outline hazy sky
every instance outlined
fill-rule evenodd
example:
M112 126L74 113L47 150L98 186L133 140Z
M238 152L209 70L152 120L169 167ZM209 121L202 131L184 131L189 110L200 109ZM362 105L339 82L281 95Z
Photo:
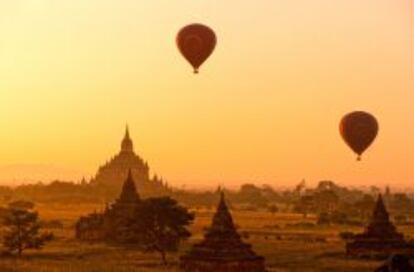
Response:
M152 169L174 184L203 185L233 185L239 182L269 183L276 186L291 185L304 178L313 183L321 179L333 179L344 184L389 184L393 186L409 185L414 179L414 5L411 0L224 0L154 0L148 1L126 0L14 0L0 2L0 165L21 164L48 164L72 168L92 175L100 164L118 151L125 124L129 124L137 152L148 161ZM202 68L200 75L194 76L190 67L179 54L175 45L175 35L182 26L195 22L207 24L217 32L218 45L213 55ZM339 136L338 123L342 115L354 110L366 110L374 114L380 122L380 137L359 164Z

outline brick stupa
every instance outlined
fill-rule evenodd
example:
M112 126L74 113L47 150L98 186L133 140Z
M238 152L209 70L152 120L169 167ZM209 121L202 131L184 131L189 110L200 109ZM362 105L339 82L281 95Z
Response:
M403 234L397 232L396 228L390 220L381 195L379 195L370 223L364 232L355 236L353 241L346 245L346 252L348 256L357 257L387 257L393 254L398 254L396 253L412 255L414 254L414 245L405 241Z
M195 244L191 250L185 255L180 258L180 267L182 271L191 272L254 272L265 272L264 258L258 255L252 250L251 245L243 242L234 225L233 220L225 201L223 192L221 195L220 201L216 212L213 218L211 226L207 232L202 242Z

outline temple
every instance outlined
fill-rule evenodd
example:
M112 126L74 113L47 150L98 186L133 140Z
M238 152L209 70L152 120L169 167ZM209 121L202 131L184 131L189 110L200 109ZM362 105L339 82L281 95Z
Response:
M410 255L414 254L414 246L405 241L403 234L398 233L395 227L390 220L381 195L379 195L370 223L364 232L355 236L352 242L348 243L346 246L346 252L348 256L357 257L387 257L393 254L406 254Z
M134 212L141 202L140 197L137 192L132 174L132 171L128 171L127 177L123 184L121 194L112 205L107 206L103 213L97 213L95 212L79 219L76 225L76 238L80 240L93 242L94 241L127 242L128 238L125 231L120 231L126 224L130 218L134 216Z
M407 256L396 254L397 255L392 255L384 264L374 271L375 272L414 272L414 267L411 265L410 260Z
M104 189L104 191L108 193L108 198L111 199L120 191L122 183L119 182L125 180L127 172L131 170L133 178L134 179L138 190L145 196L156 196L168 194L169 189L165 182L156 175L150 178L150 170L147 162L146 162L134 152L134 147L132 139L131 139L128 127L126 127L125 135L121 143L121 148L120 152L103 165L99 169L95 177L91 179L90 184Z
M243 242L234 225L233 220L225 201L223 192L216 212L213 218L211 226L207 232L202 242L195 244L189 252L180 258L180 267L183 271L190 272L196 271L201 272L262 272L266 271L263 257L257 255L252 249L250 245Z

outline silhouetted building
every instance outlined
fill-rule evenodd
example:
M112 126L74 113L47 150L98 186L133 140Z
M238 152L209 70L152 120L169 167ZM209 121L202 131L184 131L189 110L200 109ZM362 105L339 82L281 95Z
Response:
M391 205L393 198L392 200L392 195L390 187L387 185L385 189L385 193L383 199L384 203L389 207L389 205Z
M347 255L355 257L386 257L396 253L407 254L414 254L414 245L410 244L406 242L403 235L397 232L396 228L389 219L389 215L386 209L381 195L379 195L370 223L364 232L355 236L353 241L346 245L346 251Z
M122 190L120 195L112 205L106 207L105 211L102 213L93 213L85 217L80 218L76 225L76 237L81 240L88 241L103 241L124 242L128 240L127 233L125 229L129 220L133 217L136 209L140 204L141 200L137 192L131 171L129 171L126 179L122 187Z
M101 188L107 188L106 192L119 192L121 185L120 181L125 180L127 171L131 170L137 187L141 194L146 196L163 195L170 191L169 190L165 183L155 175L150 179L150 170L148 164L134 152L133 143L130 137L129 131L127 126L125 133L124 139L122 140L120 152L106 163L100 167L95 177L91 181L90 183Z
M257 255L252 249L250 245L243 242L234 225L233 220L225 201L223 192L216 212L213 218L212 224L205 236L203 241L193 246L191 250L180 258L180 268L185 271L190 272L243 272L265 272L264 258Z
M134 216L135 212L141 201L136 189L134 180L133 179L131 171L128 171L128 176L123 185L121 193L118 199L109 207L105 211L105 234L107 239L120 242L125 242L129 238L124 236L128 233L124 231L127 225L129 220Z
M374 271L377 272L414 272L414 267L412 266L408 257L403 255L398 254L392 256L379 268Z

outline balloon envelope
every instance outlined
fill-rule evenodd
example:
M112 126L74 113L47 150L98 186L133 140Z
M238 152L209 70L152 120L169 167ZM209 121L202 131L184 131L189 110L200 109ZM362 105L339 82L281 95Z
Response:
M360 111L355 111L344 116L341 121L340 126L340 131L341 135L344 140L348 145L358 156L359 161L360 157L373 142L377 136L379 128L378 123L374 116L366 112Z
M177 45L181 53L194 68L194 73L198 73L200 67L212 53L214 51L217 41L216 36L213 30L206 26L201 24L191 24L181 29L178 34L176 39Z

